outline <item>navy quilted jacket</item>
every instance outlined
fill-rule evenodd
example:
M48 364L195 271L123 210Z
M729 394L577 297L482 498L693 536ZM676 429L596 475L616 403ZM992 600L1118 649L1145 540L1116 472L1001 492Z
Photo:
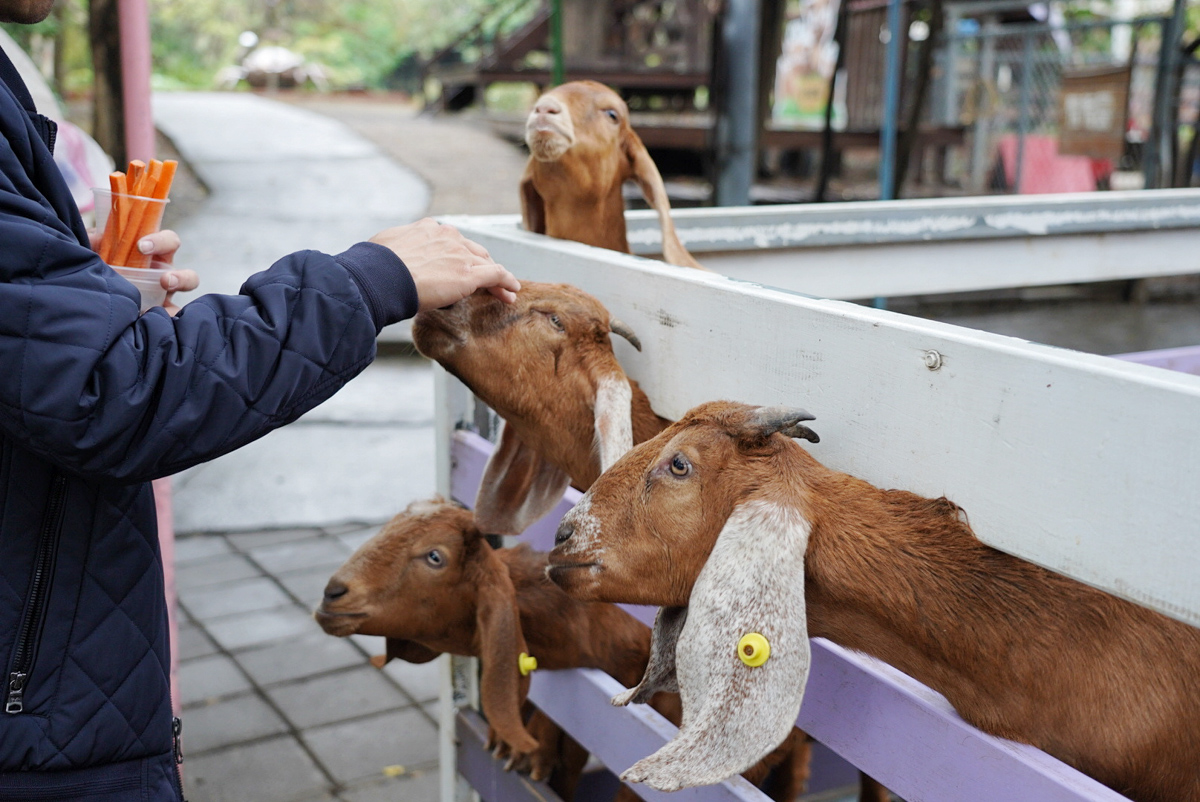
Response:
M0 671L0 800L176 800L180 797L173 753L166 612L150 481L233 450L296 418L337 391L373 359L379 328L416 312L416 289L400 260L383 247L362 242L337 257L311 251L292 254L246 282L238 296L205 296L193 301L174 319L159 307L138 316L138 293L88 249L85 228L52 159L53 124L35 114L27 90L0 51Z

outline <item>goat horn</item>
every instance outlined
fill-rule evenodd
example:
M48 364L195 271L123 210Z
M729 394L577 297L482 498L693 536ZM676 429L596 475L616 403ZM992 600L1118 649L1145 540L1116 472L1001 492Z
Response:
M801 421L815 420L815 416L803 409L778 406L761 407L754 411L749 427L755 432L765 436L778 432L782 433L789 437L805 439L814 443L819 442L819 436L806 426L801 425Z
M610 320L610 328L612 332L626 339L637 351L641 352L642 346L638 337L628 325L618 319L614 318Z

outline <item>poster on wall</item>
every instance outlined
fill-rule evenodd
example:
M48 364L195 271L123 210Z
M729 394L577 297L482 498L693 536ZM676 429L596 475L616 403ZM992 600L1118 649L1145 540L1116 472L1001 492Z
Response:
M788 4L788 18L785 24L781 55L777 62L772 119L777 127L808 129L823 129L829 84L836 67L838 48L834 38L840 0L794 0ZM836 130L845 127L845 113L844 98L844 81L839 81L835 95L832 124Z

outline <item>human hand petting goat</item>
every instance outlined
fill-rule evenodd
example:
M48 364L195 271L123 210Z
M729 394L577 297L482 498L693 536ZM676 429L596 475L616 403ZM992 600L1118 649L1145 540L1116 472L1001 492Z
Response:
M414 223L387 229L375 235L369 241L388 248L403 260L415 284L421 311L437 309L454 303L483 288L506 303L513 303L521 286L519 281L505 268L495 263L484 247L464 237L455 227L441 224L429 217Z

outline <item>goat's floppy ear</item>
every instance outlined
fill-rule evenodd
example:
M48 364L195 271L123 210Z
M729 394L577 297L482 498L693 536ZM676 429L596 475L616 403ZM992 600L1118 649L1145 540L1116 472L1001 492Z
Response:
M531 163L527 166L520 183L520 199L523 225L526 230L536 233L546 234L546 224L545 203L543 198L534 184L532 173L532 158Z
M388 637L386 641L386 654L373 656L370 661L376 668L381 668L389 661L393 659L400 659L407 662L419 664L428 662L438 657L441 653L414 641Z
M640 138L630 127L625 129L622 139L622 145L631 166L633 177L637 182L646 200L657 212L661 229L664 261L674 265L705 269L692 256L683 245L679 239L670 215L670 204L661 175Z
M622 371L600 377L597 384L594 411L596 443L598 448L601 473L605 471L633 447L632 414L632 390L628 380Z
M521 708L529 688L529 677L520 675L519 655L527 650L520 622L515 590L506 567L489 547L481 544L480 554L484 568L477 586L476 621L482 671L480 683L481 704L491 726L515 756L533 751L538 744L522 724Z
M642 782L664 791L719 782L749 768L783 742L796 722L810 666L810 648L806 626L803 561L810 526L797 509L761 498L753 498L739 505L728 519L694 586L676 650L676 672L683 710L683 725L674 739L657 752L635 764L622 774L623 781ZM764 655L763 640L770 646L766 661L755 666L754 656Z
M687 617L688 607L661 607L657 613L652 633L650 653L644 676L636 687L614 697L610 700L614 706L624 706L632 702L647 703L659 691L678 692L676 672L676 650L679 636Z
M553 509L561 499L571 479L566 473L546 460L523 442L507 423L502 423L500 438L486 465L475 503L475 519L480 530L489 534L518 535Z

